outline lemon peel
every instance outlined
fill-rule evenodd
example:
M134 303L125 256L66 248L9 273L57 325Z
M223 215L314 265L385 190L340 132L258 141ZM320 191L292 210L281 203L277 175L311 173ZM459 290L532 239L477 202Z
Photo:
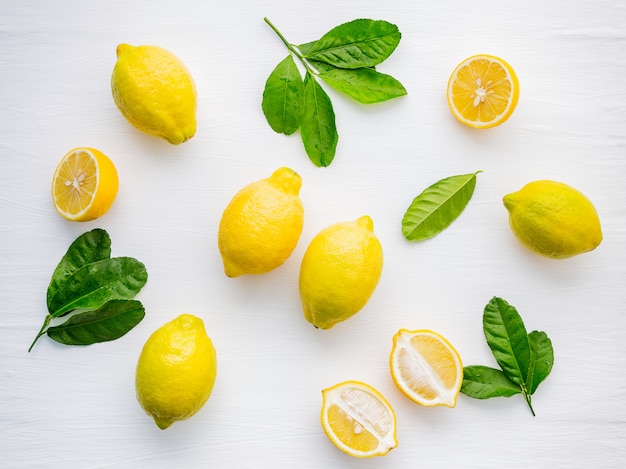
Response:
M599 216L594 206L586 196L576 189L564 183L548 180L538 180L527 184L518 191L503 196L503 203L509 214L509 224L515 236L529 250L549 258L564 259L594 250L601 243L603 236Z
M287 260L297 245L303 228L304 209L299 194L302 184L300 175L288 167L280 167L268 177L252 183L243 188L235 194L223 212L218 231L218 246L223 263L225 275L229 277L236 277L246 274L263 274L275 269Z
M369 300L375 289L381 276L383 263L383 252L380 242L374 233L373 220L367 214L353 221L335 223L320 231L311 241L304 254L300 268L299 289L305 319L318 328L328 329L351 317L361 310Z
M136 128L148 134L166 139L169 143L177 145L187 141L196 134L196 119L197 97L195 84L189 70L177 56L162 47L151 45L134 46L123 43L116 46L117 59L111 78L111 86L114 102L124 117Z
M138 402L145 412L152 417L159 428L164 430L176 422L190 418L200 410L210 397L215 382L217 370L217 360L214 346L207 334L202 319L190 314L183 314L159 328L149 337L142 350L137 364L135 384Z

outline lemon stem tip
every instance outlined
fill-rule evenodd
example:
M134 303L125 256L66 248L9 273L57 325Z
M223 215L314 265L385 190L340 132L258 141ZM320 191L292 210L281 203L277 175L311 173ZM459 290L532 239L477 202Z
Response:
M158 427L162 430L164 430L171 426L172 424L172 422L155 419L155 422Z

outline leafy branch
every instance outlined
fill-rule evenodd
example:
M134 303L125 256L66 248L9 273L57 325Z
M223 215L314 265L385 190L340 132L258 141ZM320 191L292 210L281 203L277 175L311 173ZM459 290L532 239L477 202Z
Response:
M69 345L85 345L117 339L125 334L143 319L145 312L141 303L133 299L147 281L147 273L144 265L136 259L129 257L110 258L111 241L107 232L101 229L94 229L78 237L70 246L53 273L46 295L48 312L41 327L28 351L30 352L39 338L46 334L55 341ZM71 314L70 318L61 324L50 326L53 320Z
M484 399L495 397L508 397L518 394L522 394L532 413L535 417L531 396L550 373L554 362L554 355L551 342L546 333L539 331L527 332L521 317L515 308L501 298L495 297L485 306L483 317L483 328L487 342L501 370L481 365L464 366L464 377L461 392L473 398Z
M407 94L405 88L394 78L376 71L374 67L387 59L397 46L402 37L396 25L380 20L358 19L335 27L316 41L298 45L289 42L267 17L263 19L283 42L290 53L274 69L266 81L262 102L262 108L269 125L275 132L290 135L299 129L306 152L312 162L319 167L329 166L335 157L338 135L331 99L317 80L320 79L328 85L358 101L366 104L380 102ZM298 59L306 72L303 80L294 57Z

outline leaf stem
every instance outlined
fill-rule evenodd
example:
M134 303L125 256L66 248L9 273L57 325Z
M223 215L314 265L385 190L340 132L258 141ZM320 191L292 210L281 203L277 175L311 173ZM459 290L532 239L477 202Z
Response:
M288 49L292 50L292 46L282 34L273 24L266 16L264 20L273 30L279 37Z
M522 388L523 394L526 401L530 409L533 416L534 417L536 416L535 412L532 406L531 395L525 390L527 389Z
M47 326L48 326L52 318L52 315L48 314L45 319L43 324L37 335L32 343L29 348L28 350L29 354L30 352L37 341L40 337L46 333Z
M317 73L312 69L296 46L295 46L288 41L269 19L265 16L264 20L272 29L278 36L290 52L295 55L305 68L310 75L316 75Z

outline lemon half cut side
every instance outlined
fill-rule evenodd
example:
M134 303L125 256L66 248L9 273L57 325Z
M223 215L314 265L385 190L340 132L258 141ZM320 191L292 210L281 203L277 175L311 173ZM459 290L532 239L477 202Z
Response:
M452 73L449 79L447 90L447 100L451 111L457 120L466 125L475 128L490 128L501 124L510 118L517 105L519 97L519 81L513 68L504 60L495 56L484 54L480 54L468 58L459 64Z
M321 423L326 434L333 444L349 455L361 458L366 458L385 455L397 446L396 431L396 416L391 406L381 393L368 384L358 381L345 381L322 391L323 400L321 415Z
M441 335L430 330L419 330L411 331L402 328L393 338L393 345L390 360L392 379L397 386L407 397L415 402L424 406L441 406L454 407L463 381L463 366L460 356L453 346Z
M104 215L112 205L117 195L119 184L117 171L112 161L98 149L81 147L69 151L58 164L54 173L52 183L52 197L56 211L64 218L71 221L89 221Z

